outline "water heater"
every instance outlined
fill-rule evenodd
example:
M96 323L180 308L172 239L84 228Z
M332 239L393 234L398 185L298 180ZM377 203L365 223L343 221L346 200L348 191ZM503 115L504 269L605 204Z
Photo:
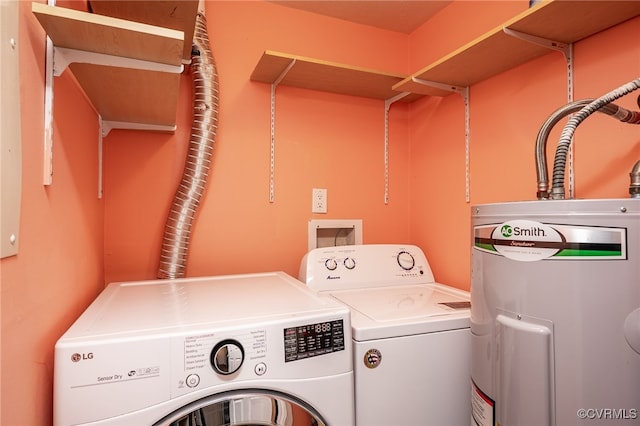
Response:
M558 425L640 425L640 198L629 199L532 201L472 206L472 264L471 285L472 377L472 425L529 426Z

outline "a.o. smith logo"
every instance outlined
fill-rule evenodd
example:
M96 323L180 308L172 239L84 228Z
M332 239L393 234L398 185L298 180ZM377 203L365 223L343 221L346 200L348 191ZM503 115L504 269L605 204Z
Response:
M544 228L535 226L525 228L518 226L513 226L505 224L501 228L500 232L502 236L506 238L517 237L546 237L547 235Z

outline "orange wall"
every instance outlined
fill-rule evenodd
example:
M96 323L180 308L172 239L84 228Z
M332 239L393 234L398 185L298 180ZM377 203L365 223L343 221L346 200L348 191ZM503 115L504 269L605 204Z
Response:
M262 2L214 1L206 4L209 34L218 68L220 87L220 120L209 183L194 227L187 272L188 276L280 270L297 275L300 260L307 249L307 224L310 219L362 218L365 242L409 241L407 190L408 177L407 106L394 106L390 120L390 203L384 206L384 105L382 101L303 90L280 85L276 93L275 202L269 203L270 115L270 85L250 81L250 75L264 50L273 50L388 71L405 72L408 36L348 23ZM106 229L105 256L107 281L155 278L166 215L182 170L190 128L190 76L185 74L177 133L173 135L153 135L116 130L106 138L106 179L105 183ZM311 192L313 187L328 188L328 214L311 214Z
M54 343L103 288L103 202L97 198L97 151L98 129L96 116L68 72L55 79L53 185L46 187L42 185L44 101L44 32L30 11L31 2L20 2L19 44L20 53L22 132L22 192L21 217L18 255L3 259L0 264L1 304L2 414L0 425L46 425L51 423L52 413L53 354Z
M456 2L410 36L364 27L260 2L206 2L210 36L219 69L221 89L220 122L212 174L194 232L188 270L190 276L280 269L295 275L306 246L307 220L314 218L363 218L365 243L408 241L422 246L430 258L437 279L467 289L469 284L470 205L478 203L533 199L535 193L534 140L540 124L555 109L566 102L565 62L558 53L550 54L471 87L471 203L465 203L464 144L464 109L461 97L425 98L410 105L393 104L390 119L390 204L383 204L383 102L284 87L277 88L275 204L268 201L269 161L269 86L248 79L263 50L268 49L394 72L410 73L523 10L523 2ZM105 199L97 200L97 118L68 72L55 80L54 183L49 188L41 185L44 59L44 33L30 12L30 2L21 2L20 47L23 154L23 184L20 254L1 261L1 425L46 425L51 423L53 344L108 281L155 278L165 217L182 170L189 133L191 93L189 75L183 76L177 132L173 135L114 130L105 140ZM640 133L637 127L619 124L608 117L590 117L576 132L576 173L578 197L626 197L629 170L640 155ZM640 18L628 22L575 45L575 98L598 96L640 75L640 51L636 43ZM329 188L329 214L310 214L312 187ZM83 9L85 3L57 1L59 5ZM633 95L618 102L634 110ZM478 8L474 14L463 13L464 6ZM554 147L557 135L549 140Z
M469 288L471 206L475 204L535 199L537 186L534 151L537 133L541 125L553 111L567 102L567 79L566 62L561 53L553 52L531 62L472 86L470 92L470 203L465 202L465 160L464 105L461 97L455 94L442 99L427 98L410 105L410 190L422 196L410 198L411 240L423 248L431 260L436 279L465 289ZM627 125L602 115L594 115L581 124L575 134L575 160L576 198L623 198L628 196L629 172L640 156L640 130L637 126ZM614 28L574 44L574 99L596 98L640 76L640 48L637 43L637 36L640 32L640 18L636 18ZM565 120L557 125L548 141L548 166L552 170L555 147ZM635 102L638 91L615 102L629 109L639 110ZM430 48L426 39L416 40L417 32L412 35L412 51Z
M409 73L413 73L438 60L486 33L486 32L504 24L504 23L527 9L529 0L455 0L426 23L412 33L409 39Z

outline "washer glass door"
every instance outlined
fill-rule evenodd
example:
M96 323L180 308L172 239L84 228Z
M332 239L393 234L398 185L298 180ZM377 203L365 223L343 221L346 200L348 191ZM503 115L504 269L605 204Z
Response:
M158 422L153 426L248 426L252 425L269 426L327 426L325 422L317 411L304 402L285 394L267 390L246 391L229 392L213 395L194 402L183 407Z

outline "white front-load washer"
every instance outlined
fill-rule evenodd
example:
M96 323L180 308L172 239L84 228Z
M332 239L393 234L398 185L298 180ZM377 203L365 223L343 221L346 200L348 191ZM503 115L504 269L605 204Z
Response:
M55 345L54 390L54 425L167 425L178 426L201 425L320 425L349 426L354 424L352 349L349 308L331 298L311 291L304 284L281 272L270 273L117 283L109 284Z
M407 426L411 425L454 426L470 424L470 310L469 293L435 282L431 269L422 250L418 246L384 244L380 245L357 245L320 248L310 251L301 261L299 279L318 292L329 294L351 308L354 363L356 424L362 426Z

